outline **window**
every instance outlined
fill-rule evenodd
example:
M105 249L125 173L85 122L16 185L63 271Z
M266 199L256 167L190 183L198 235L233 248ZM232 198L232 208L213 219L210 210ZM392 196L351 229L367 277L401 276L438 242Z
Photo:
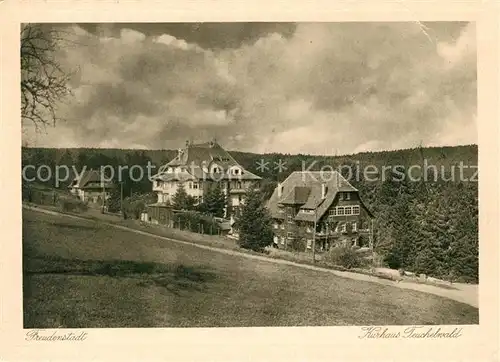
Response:
M285 242L285 239L282 235L281 240L281 241L282 246Z
M345 208L344 206L344 211L345 215L351 215L352 213L352 207L350 206L346 206Z
M285 226L284 224L281 224L280 227L282 230L286 227Z
M274 229L278 229L278 224L276 223L273 224Z
M307 249L311 249L312 247L312 241L313 240L309 239L307 241Z
M192 184L192 188L194 189L198 189L199 188L199 184L197 182L193 182Z
M360 213L360 206L354 206L352 207L353 213L352 211L353 215L359 215Z
M293 235L293 233L291 232L287 232L287 239L289 239L289 240L294 238Z
M344 196L342 192L340 192L339 195L339 200L343 200L344 198Z
M287 214L287 222L289 223L293 223L293 216L291 214Z
M357 232L357 222L353 222L352 225L352 230L353 232Z
M336 216L337 212L336 214L336 208L333 208L329 210L329 215L332 216Z
M310 225L308 225L306 226L306 230L308 233L312 232L312 229Z
M343 233L345 233L347 231L346 224L347 223L343 223L340 227L340 231Z
M344 208L342 207L337 207L337 215L344 215Z
M350 198L351 194L348 192L345 193L345 198L346 200L350 200Z

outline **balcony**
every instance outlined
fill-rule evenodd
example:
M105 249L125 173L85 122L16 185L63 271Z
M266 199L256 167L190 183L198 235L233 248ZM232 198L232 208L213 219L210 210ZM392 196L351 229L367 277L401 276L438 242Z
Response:
M163 189L162 184L158 182L154 181L156 182L153 182L152 192L153 191L162 191Z
M231 194L244 194L246 193L246 189L240 188L232 188L234 189L230 189L229 192Z

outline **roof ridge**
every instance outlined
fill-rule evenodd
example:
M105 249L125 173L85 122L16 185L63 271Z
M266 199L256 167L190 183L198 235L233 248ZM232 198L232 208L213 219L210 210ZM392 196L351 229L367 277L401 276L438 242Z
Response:
M313 171L293 171L292 174L295 173L328 173L336 173L341 175L339 171L335 170L315 170Z

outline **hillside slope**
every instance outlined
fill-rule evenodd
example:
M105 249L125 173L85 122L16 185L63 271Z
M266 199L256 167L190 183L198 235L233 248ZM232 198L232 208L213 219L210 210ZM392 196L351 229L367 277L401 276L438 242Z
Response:
M286 178L291 172L303 170L339 169L361 193L362 198L375 215L375 240L376 250L385 256L385 264L393 268L401 268L442 278L474 282L478 282L478 193L477 170L478 150L476 145L468 146L420 148L392 151L363 153L343 156L325 156L270 154L263 155L241 152L231 152L234 158L246 168L264 178L263 187L265 193L270 195L277 182ZM22 165L48 165L53 171L56 165L96 168L106 164L116 168L120 165L141 165L146 173L146 167L149 162L157 167L173 158L177 151L171 150L70 149L22 148ZM133 192L147 192L151 190L151 183L147 178L134 182L126 171L123 175L124 195L128 196ZM258 169L258 163L262 160L267 163L267 169ZM36 177L34 170L28 170L27 177ZM44 182L49 185L55 185L53 177ZM59 186L64 187L71 178ZM278 170L277 164L285 166Z

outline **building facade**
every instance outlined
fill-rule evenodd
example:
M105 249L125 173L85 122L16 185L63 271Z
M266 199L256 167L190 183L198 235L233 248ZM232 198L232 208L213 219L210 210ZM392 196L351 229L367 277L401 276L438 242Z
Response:
M158 173L152 177L153 183L153 191L157 194L159 206L171 203L179 187L183 187L188 195L192 196L198 204L203 202L204 197L209 189L219 185L227 198L227 205L224 217L233 219L238 216L246 193L251 187L260 187L261 178L245 169L225 150L214 140L205 143L193 144L187 141L184 148L178 150L177 156L165 165L160 168Z
M308 172L294 172L285 180L276 187L267 205L273 218L274 246L282 249L312 250L313 240L317 251L325 251L334 246L352 246L367 247L371 244L373 232L373 215L362 201L358 190L336 171L320 172L306 171Z
M81 201L96 204L103 204L103 199L105 200L109 198L111 192L115 186L111 182L102 179L101 174L98 170L91 169L82 171L81 174L77 175L70 185L68 187L71 193L79 198Z

